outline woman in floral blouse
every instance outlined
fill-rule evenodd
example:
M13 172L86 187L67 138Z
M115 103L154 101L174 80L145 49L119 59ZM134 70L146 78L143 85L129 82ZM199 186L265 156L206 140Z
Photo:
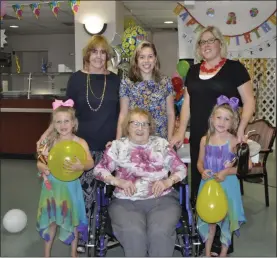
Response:
M138 257L155 256L173 256L174 248L176 237L176 226L181 214L181 209L178 199L178 193L171 187L176 183L184 179L187 174L187 170L185 166L178 157L174 150L170 148L167 140L157 136L150 136L154 131L154 123L149 112L143 110L139 108L135 108L128 113L123 124L123 133L128 137L113 141L111 146L105 153L99 164L95 167L94 172L97 179L115 186L114 197L109 207L109 213L111 218L113 230L116 237L123 247L126 257L134 256ZM116 170L115 178L111 173ZM168 176L170 170L170 176Z
M174 128L175 117L173 89L170 78L160 75L160 64L158 58L156 49L154 44L143 40L136 49L132 58L129 73L129 78L126 78L121 81L120 90L120 112L117 130L117 140L122 136L122 124L129 110L138 107L148 110L154 119L156 128L155 134L163 138L170 140L173 134Z

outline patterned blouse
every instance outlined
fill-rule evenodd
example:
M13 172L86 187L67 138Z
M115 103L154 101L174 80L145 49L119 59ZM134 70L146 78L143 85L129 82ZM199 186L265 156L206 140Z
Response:
M137 107L144 109L150 112L155 122L156 130L156 135L161 137L167 139L168 127L167 111L166 100L168 96L174 94L174 90L171 81L169 77L163 77L159 83L154 82L156 81L151 80L133 83L129 78L126 78L121 81L120 90L119 94L121 98L124 97L129 97L129 110Z
M169 143L163 138L155 136L150 136L148 144L142 145L133 144L128 138L123 138L113 141L111 146L105 153L102 159L94 169L94 174L98 180L104 181L104 178L110 175L114 170L116 173L116 178L132 181L136 185L137 192L130 197L125 195L123 190L117 187L115 189L114 196L121 199L140 200L155 198L152 192L152 186L156 181L168 178L169 171L173 174L178 175L181 181L187 176L187 168L179 158L174 150L169 147ZM164 191L161 195L165 195L172 191L172 187Z

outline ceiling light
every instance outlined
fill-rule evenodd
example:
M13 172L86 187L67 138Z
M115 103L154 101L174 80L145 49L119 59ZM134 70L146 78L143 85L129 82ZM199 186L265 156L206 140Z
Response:
M103 22L104 21L100 18L95 16L90 16L84 23L84 28L87 33L91 35L95 35L96 34L100 35L104 33L107 27L107 24Z
M166 21L163 23L168 24L173 24L175 22L171 21Z
M11 25L8 27L14 28L18 28L20 26L15 25Z

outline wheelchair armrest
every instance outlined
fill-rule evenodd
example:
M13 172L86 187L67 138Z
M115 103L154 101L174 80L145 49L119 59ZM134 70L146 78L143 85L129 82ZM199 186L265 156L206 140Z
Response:
M181 185L188 185L188 176L186 176L183 180L179 182Z
M173 185L174 189L179 190L180 185L181 186L185 186L188 185L188 177L185 177L182 181L178 182L177 183Z

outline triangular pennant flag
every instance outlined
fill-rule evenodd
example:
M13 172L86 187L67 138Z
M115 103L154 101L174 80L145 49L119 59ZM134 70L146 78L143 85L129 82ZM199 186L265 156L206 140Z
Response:
M78 12L80 4L80 0L69 0L69 4L74 14L76 14Z
M23 10L24 6L19 4L14 4L16 5L12 5L12 7L18 19L21 20L23 12Z
M51 1L53 2L49 2L49 6L52 12L56 18L57 18L60 7L60 3L57 1Z
M39 15L40 15L40 11L41 5L40 3L34 3L30 4L30 7L35 17L38 19Z

